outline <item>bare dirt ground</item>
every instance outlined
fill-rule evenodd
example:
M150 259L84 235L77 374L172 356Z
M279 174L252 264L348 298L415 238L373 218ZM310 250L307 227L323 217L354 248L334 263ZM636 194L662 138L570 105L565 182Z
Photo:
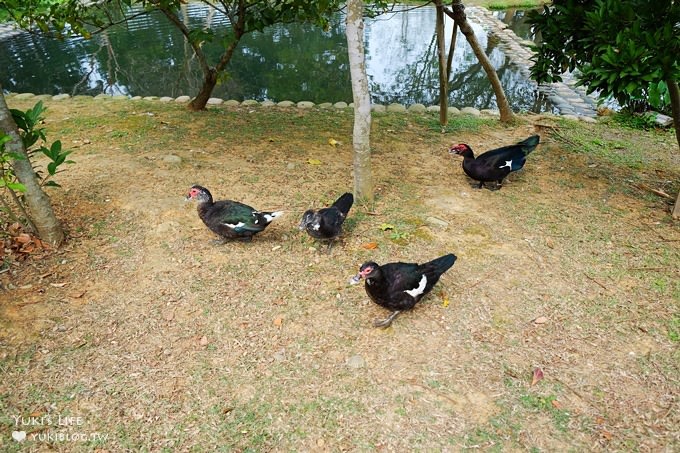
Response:
M173 104L80 100L47 103L48 137L74 149L74 164L56 179L64 187L49 192L70 237L63 248L18 261L5 257L9 271L0 274L0 451L459 451L465 449L517 451L677 451L679 444L680 230L669 214L670 201L635 187L641 183L675 193L680 175L673 135L579 124L571 129L554 120L529 116L510 129L493 121L455 120L447 133L438 132L434 116L376 115L372 137L376 206L372 211L355 204L341 242L328 254L296 227L304 209L330 204L340 193L352 190L351 111L218 109L194 115ZM424 302L383 331L370 323L387 312L369 302L363 288L347 284L363 261L423 261L453 251L459 259ZM217 199L235 199L262 209L285 209L286 215L249 243L216 244L184 196L194 182L208 187ZM446 147L464 141L480 151L518 141L538 131L543 140L525 168L498 191L474 190ZM572 154L552 130L571 143L581 137L620 156L621 166L594 154ZM28 108L35 102L8 99L11 108ZM531 386L534 369L541 369L545 378ZM637 170L626 164L631 154L641 159Z

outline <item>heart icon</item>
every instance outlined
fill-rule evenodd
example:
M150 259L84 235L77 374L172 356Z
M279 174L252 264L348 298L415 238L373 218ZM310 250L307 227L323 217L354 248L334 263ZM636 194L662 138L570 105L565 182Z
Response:
M13 431L12 433L12 437L15 441L20 442L21 442L25 441L26 437L26 432L24 431Z

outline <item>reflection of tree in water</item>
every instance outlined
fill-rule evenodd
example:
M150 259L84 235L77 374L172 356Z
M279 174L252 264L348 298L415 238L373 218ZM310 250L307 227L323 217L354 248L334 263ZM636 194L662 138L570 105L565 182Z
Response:
M387 86L376 83L370 83L374 103L386 104L396 102L408 104L419 103L427 105L439 105L438 68L436 37L433 30L432 38L421 59L407 65L395 75L393 83ZM481 108L497 108L495 96L484 70L471 52L465 60L471 63L464 66L453 67L449 83L449 105L461 107L466 106ZM538 93L536 84L523 76L519 68L505 58L502 65L495 67L509 101L515 111L549 111L553 108L544 95ZM503 17L506 23L512 23L517 20L524 21L525 16L523 11L516 11ZM487 42L486 54L492 56L500 41L491 37ZM462 46L466 45L464 36L460 33L457 39L459 44L456 52L460 52Z
M74 39L59 41L28 35L0 42L0 65L12 68L0 73L3 87L13 91L29 91L38 93L117 94L167 96L192 95L198 92L203 77L191 49L182 36L159 13L133 19L126 26L112 29L90 40ZM311 24L297 24L267 28L264 32L247 35L241 42L228 69L228 74L215 89L213 96L228 99L285 100L318 102L352 101L344 27L340 15L326 32ZM419 103L437 105L439 96L436 42L433 29L431 36L426 30L427 44L419 58L402 67L402 60L396 61L394 71L370 81L373 102L384 104L395 102L406 104ZM493 92L480 66L471 54L468 63L454 64L449 103L456 106L495 107ZM526 81L517 70L505 63L497 69L509 100L515 109L535 110L537 100L533 83ZM221 32L229 31L224 16L208 14L192 2L182 6L182 18L193 27L204 27L209 24ZM398 49L408 55L410 29L415 25L406 19L394 24L402 27ZM218 43L204 43L204 51L214 60L222 49ZM488 42L486 51L498 53L494 43ZM459 36L459 53L465 43L465 39ZM387 49L375 49L376 55Z

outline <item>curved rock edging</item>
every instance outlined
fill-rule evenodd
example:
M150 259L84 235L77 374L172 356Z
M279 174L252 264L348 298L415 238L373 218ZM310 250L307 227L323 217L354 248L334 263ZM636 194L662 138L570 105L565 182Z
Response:
M83 95L70 96L69 94L47 95L37 95L33 93L9 93L4 96L9 99L30 99L50 101L62 101L86 99L104 102L129 101L142 101L187 104L192 98L188 96L168 97L148 96L144 97L138 96L131 97L124 95L110 95L100 94L95 96ZM333 103L329 102L318 104L308 101L295 102L286 100L280 102L248 100L240 102L236 100L224 100L220 98L209 98L208 107L250 107L269 108L273 107L307 109L317 108L322 109L340 109L353 108L354 104L341 101ZM402 104L394 103L388 105L374 104L370 107L373 112L429 113L441 111L439 105L426 106L422 104L415 104L408 106ZM448 112L452 115L465 114L475 116L500 116L499 111L494 109L479 109L472 107L459 108L450 105ZM596 122L596 119L589 116L564 114L559 116L565 119L578 120L589 122ZM542 113L543 116L555 116L550 113Z

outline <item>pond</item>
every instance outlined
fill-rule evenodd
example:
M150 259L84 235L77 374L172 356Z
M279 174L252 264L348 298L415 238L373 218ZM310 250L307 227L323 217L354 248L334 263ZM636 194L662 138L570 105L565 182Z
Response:
M6 91L42 94L121 94L133 96L166 96L195 95L203 78L190 49L179 32L161 15L141 16L123 25L112 28L90 40L75 38L61 41L24 33L0 41L0 81ZM271 27L262 32L248 34L242 40L229 66L228 76L217 85L213 97L241 100L247 99L281 101L348 102L352 99L343 16L337 14L326 31L307 24L290 24ZM435 7L422 7L386 14L366 22L366 58L373 103L385 104L395 102L405 104L422 103L429 106L439 103L436 45L434 34ZM496 108L495 97L486 76L460 32L452 69L449 105ZM535 85L510 64L504 53L479 25L472 23L479 41L497 70L513 110L544 111L553 107L539 97ZM181 10L185 19L194 24L205 23L206 5L190 3ZM528 33L522 10L504 14L504 21L521 36ZM204 49L214 62L220 53L219 46L205 44ZM214 26L227 27L224 17L214 15L211 19ZM450 34L452 22L446 24Z

